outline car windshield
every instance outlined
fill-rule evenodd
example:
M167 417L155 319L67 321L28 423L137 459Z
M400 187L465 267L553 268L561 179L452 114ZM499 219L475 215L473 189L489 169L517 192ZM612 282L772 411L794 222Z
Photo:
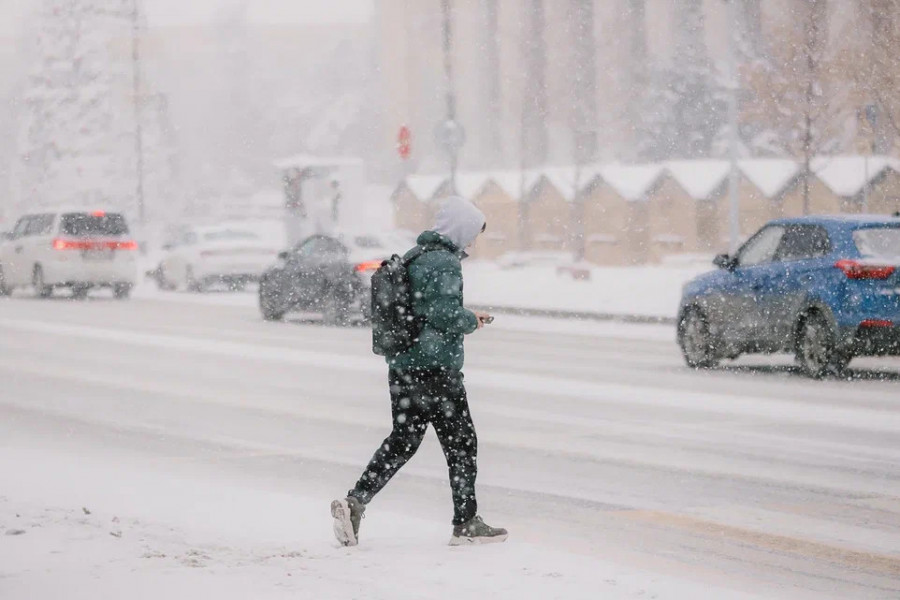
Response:
M203 237L205 241L218 241L257 240L261 239L257 235L249 231L231 230L218 230L205 233Z
M864 258L870 258L900 260L900 227L881 227L877 228L869 228L853 231L853 237L858 250Z
M123 215L116 213L71 213L63 215L61 221L61 232L65 235L79 237L104 236L119 236L128 234L128 228Z

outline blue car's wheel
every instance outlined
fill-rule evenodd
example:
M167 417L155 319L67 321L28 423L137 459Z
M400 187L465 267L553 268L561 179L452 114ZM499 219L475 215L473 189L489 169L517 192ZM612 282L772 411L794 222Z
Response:
M797 330L795 357L798 365L807 376L814 378L820 378L827 375L840 375L848 365L851 357L837 349L836 336L824 315L817 311L813 311L803 316Z
M691 308L685 312L679 324L679 340L683 355L688 366L695 368L710 368L718 365L719 358L715 350L715 342L710 330L709 322L703 313L698 308Z

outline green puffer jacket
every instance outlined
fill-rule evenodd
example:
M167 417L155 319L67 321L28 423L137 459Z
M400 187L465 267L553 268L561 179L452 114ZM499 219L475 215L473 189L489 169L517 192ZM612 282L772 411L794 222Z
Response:
M413 308L416 315L424 318L424 324L418 342L405 352L387 359L389 366L394 369L435 368L442 367L460 371L464 363L464 336L477 330L477 319L474 313L463 307L463 288L461 264L462 251L447 238L432 231L425 231L417 238L417 244L427 251L408 266L410 285L414 297Z

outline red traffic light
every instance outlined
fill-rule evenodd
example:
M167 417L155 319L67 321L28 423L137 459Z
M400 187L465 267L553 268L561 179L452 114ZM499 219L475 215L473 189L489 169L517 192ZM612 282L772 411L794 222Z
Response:
M397 138L397 150L401 159L406 160L408 159L411 153L411 133L409 128L405 125L400 127Z

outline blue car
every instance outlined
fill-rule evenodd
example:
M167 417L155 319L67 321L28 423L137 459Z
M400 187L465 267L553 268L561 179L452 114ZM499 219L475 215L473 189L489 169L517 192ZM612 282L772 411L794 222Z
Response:
M720 269L697 277L684 286L678 318L678 341L688 366L705 369L745 353L793 353L801 369L812 378L841 373L855 355L900 355L900 218L870 215L845 216L819 216L773 220L760 229L732 256L718 255L713 262Z

